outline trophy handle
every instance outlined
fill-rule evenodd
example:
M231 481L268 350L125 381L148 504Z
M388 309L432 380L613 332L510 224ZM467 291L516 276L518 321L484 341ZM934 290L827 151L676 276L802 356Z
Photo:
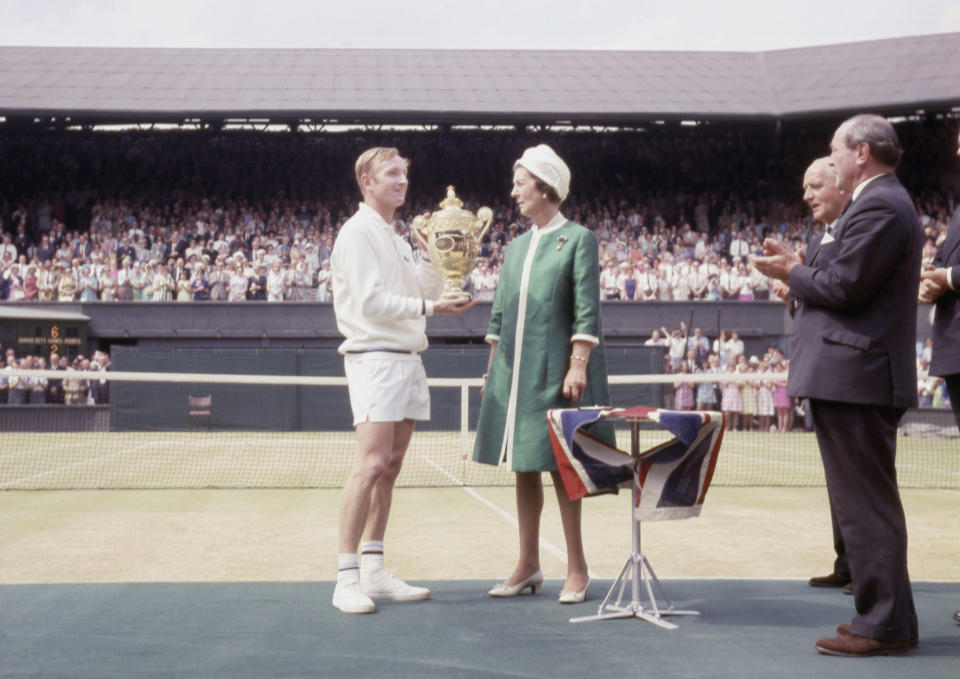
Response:
M411 228L424 254L428 252L428 246L427 237L423 230L426 224L426 221L422 215L416 215L412 221Z
M483 226L475 238L479 242L485 236L491 225L494 217L493 212L489 207L481 207L477 213L478 222Z

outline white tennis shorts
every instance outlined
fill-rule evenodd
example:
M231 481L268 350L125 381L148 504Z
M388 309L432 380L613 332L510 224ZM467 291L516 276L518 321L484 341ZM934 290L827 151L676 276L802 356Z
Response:
M344 362L352 411L355 425L365 422L398 422L405 419L430 420L430 400L425 371L418 355L383 352L369 352L345 355Z

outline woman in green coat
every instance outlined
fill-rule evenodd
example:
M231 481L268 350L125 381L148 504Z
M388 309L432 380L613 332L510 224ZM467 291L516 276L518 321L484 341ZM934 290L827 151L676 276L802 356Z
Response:
M547 409L588 405L609 405L600 313L598 248L596 237L589 230L564 218L559 209L568 192L571 173L561 158L547 144L527 149L515 164L512 193L522 214L533 221L532 228L514 240L506 251L486 339L491 348L473 458L480 463L509 465L516 474L516 493L519 524L520 554L517 566L507 580L490 590L491 597L515 596L527 588L539 593L543 578L539 560L539 525L544 499L541 472L550 470L558 498L568 557L567 577L559 597L560 603L579 603L585 599L590 579L582 544L580 500L571 501L563 488L549 440L545 417ZM598 427L592 434L613 443L613 428Z

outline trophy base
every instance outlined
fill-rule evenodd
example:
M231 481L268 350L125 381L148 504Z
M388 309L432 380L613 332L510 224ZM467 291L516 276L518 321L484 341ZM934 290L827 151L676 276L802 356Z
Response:
M444 280L443 291L441 295L441 299L449 301L468 301L472 299L472 295L463 289L465 282L464 278L459 277L457 278L448 278Z
M451 291L445 292L440 296L440 299L449 301L464 302L472 300L473 296L469 293L464 291Z

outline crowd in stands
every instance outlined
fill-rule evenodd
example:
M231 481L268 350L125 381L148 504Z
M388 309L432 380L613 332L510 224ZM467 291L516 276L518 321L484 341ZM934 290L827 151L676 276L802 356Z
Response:
M563 214L593 230L599 239L602 299L635 302L658 300L760 300L770 298L770 283L749 265L766 236L780 237L801 251L824 226L812 219L801 199L801 177L810 160L826 154L831 124L775 134L743 127L645 130L602 133L371 132L350 135L217 132L0 132L0 301L202 301L207 300L330 301L329 256L341 225L355 211L359 196L351 168L359 151L374 145L396 146L411 160L408 199L394 227L418 249L408 229L413 216L434 211L451 183L472 212L485 204L494 210L495 220L467 286L479 300L493 300L505 246L529 226L509 197L512 163L528 145L551 143L574 169L571 195ZM666 329L650 340L668 345L669 371L756 373L758 379L733 386L719 378L712 387L678 388L673 398L683 407L720 408L734 428L790 430L796 408L786 400L783 386L763 379L762 373L784 371L788 362L775 347L760 356L746 356L736 334L711 340ZM925 233L924 262L932 260L956 204L953 174L956 121L926 120L897 126L906 153L897 174L914 197ZM943 405L946 397L941 381L928 375L929 347L919 347L919 392L922 405ZM58 356L55 366L80 371L102 365L96 356L71 363ZM41 389L13 389L1 382L2 397L29 398ZM47 367L44 358L27 358L24 366ZM67 400L63 390L54 396L46 385L45 398Z
M0 405L35 405L44 404L89 405L108 403L110 394L109 381L96 378L86 373L105 371L111 367L109 355L102 351L96 351L88 358L80 354L71 361L67 357L54 354L49 357L27 355L17 359L14 349L8 348L4 354L4 365L0 372ZM12 370L22 371L43 370L65 371L62 379L37 376L11 375Z
M698 326L689 330L682 321L680 327L671 331L664 327L653 332L644 345L665 347L663 372L680 375L709 374L718 376L715 381L693 383L678 378L667 398L669 407L682 410L703 410L722 411L727 431L789 432L796 426L813 429L805 404L787 396L787 380L773 379L770 374L789 372L789 361L778 347L771 345L760 355L748 355L738 331L720 329L716 338L710 340ZM917 343L918 407L951 408L944 379L929 374L928 367L931 358L932 340L928 338ZM724 380L727 374L752 375L753 379Z
M644 345L665 347L664 372L680 376L705 374L716 375L716 381L691 382L678 378L668 396L669 407L681 410L709 410L722 412L726 428L730 431L752 431L786 433L794 429L796 412L804 408L787 395L786 380L773 378L774 374L788 372L789 362L780 349L770 344L761 356L747 354L738 330L720 330L712 341L698 326L689 331L684 322L679 328L671 331L664 328L654 331ZM755 378L732 380L723 378L729 374L751 375Z
M946 384L943 378L929 374L929 366L932 355L932 339L929 337L917 343L918 403L919 407L951 408L950 398L946 388Z
M514 133L491 145L489 133L372 137L167 132L115 134L49 132L0 135L0 299L8 301L201 301L206 300L329 301L329 256L340 225L351 215L359 198L350 167L358 150L375 143L399 146L411 159L409 205L394 226L406 238L413 216L436 209L448 183L454 184L470 210L486 204L495 211L495 223L484 243L467 288L482 300L493 299L505 247L528 227L509 197L510 163L527 144L544 139ZM824 226L811 219L800 198L799 178L808 160L827 151L815 135L797 134L776 141L743 133L706 136L671 134L562 135L550 139L575 169L571 198L563 207L565 215L593 230L599 239L602 295L605 300L752 300L769 298L769 281L749 265L766 236L781 237L800 249ZM933 184L916 195L927 235L926 257L931 258L946 229L953 198ZM903 172L929 178L940 162L927 134L928 163L907 163Z

